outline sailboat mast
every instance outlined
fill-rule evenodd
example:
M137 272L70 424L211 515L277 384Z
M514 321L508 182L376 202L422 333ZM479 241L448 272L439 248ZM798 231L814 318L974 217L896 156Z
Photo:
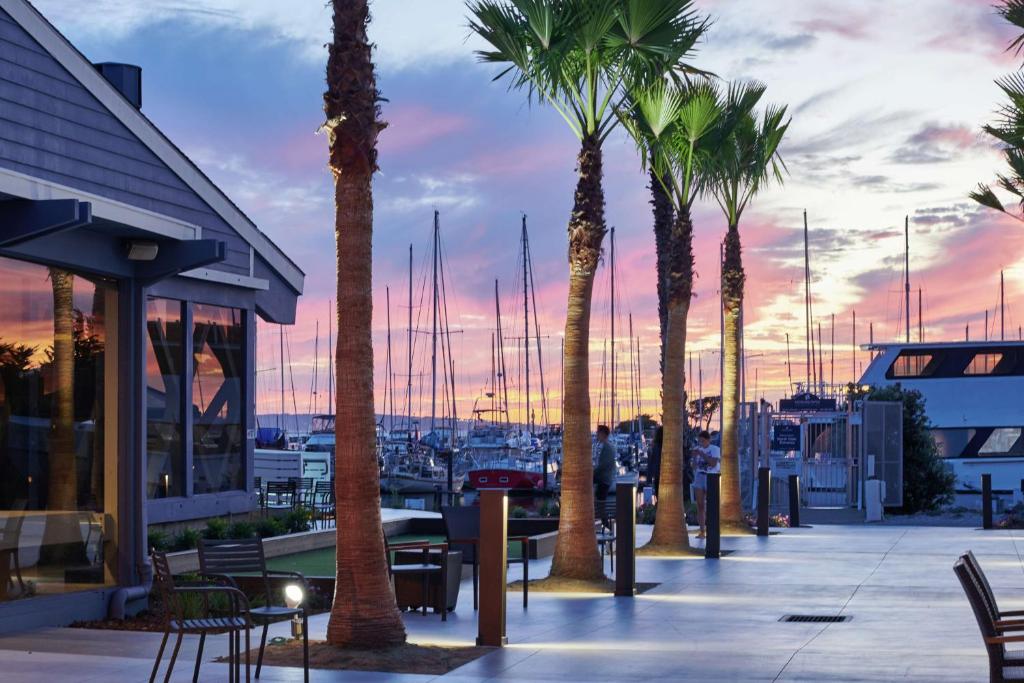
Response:
M911 292L909 276L909 215L905 216L905 328L906 326L905 334L906 342L910 343L911 339L910 324L910 310Z
M408 438L412 440L412 412L413 358L413 329L412 325L413 295L413 246L410 242L409 249L409 271L408 294L408 316L407 339L407 369L408 373L407 382L407 420Z
M319 322L317 319L315 329L314 363L313 382L313 388L312 392L313 396L313 410L314 414L319 414L318 397L318 390L319 386L318 382L319 360Z
M333 344L332 329L332 319L333 315L332 306L332 300L329 299L328 332L328 399L327 410L333 414L335 412L333 401L334 373L334 365L333 363L335 350ZM388 365L390 371L390 359ZM390 315L390 309L387 314Z
M1000 331L1001 329L1000 339L1005 341L1005 292L1004 273L1001 269L1000 274Z
M644 431L642 399L641 370L640 347L640 341L638 336L635 341L636 349L636 375L637 397L637 409L639 433L642 435ZM684 409L685 412L685 404Z
M387 400L388 388L388 384L391 383L390 400L390 429L394 430L394 389L392 359L390 303L390 288L386 287L387 353L386 363L385 394L385 409L388 405Z
M630 347L629 351L630 367L630 389L631 411L636 411L635 372L633 355L633 334L632 315L630 311L628 316L629 328L629 343ZM638 412L634 412L635 417L631 420L635 423Z
M610 348L611 370L610 413L610 426L613 431L616 427L616 375L615 352L615 239L615 227L612 227L610 238L611 247L610 260L611 267L610 274L611 304L610 310L611 320L611 335Z
M806 386L808 391L811 384L811 371L812 367L811 352L812 335L811 330L810 291L809 250L809 236L807 215L807 211L804 209L804 232L805 278L805 330L806 364Z
M281 414L278 421L278 428L283 426L284 415L286 411L285 406L285 379L284 342L284 326L279 324L280 340L280 396Z
M524 315L524 350L525 372L525 423L529 433L533 433L533 422L531 410L530 373L530 347L528 277L528 243L525 212L522 216L522 244Z
M439 211L435 210L434 215L433 246L433 278L432 301L432 354L431 361L432 365L431 372L431 415L430 428L432 433L435 427L436 407L437 350L438 280L438 250L439 220Z
M498 393L496 377L495 342L495 335L493 331L491 334L491 407L492 422L495 414L496 406L496 398Z
M501 385L504 402L504 409L506 417L506 427L510 420L509 412L508 391L506 377L506 370L504 361L503 340L499 298L499 291L498 280L495 278L495 301L497 332L498 348L498 359L499 377Z
M790 337L788 331L785 336L786 336L786 361L787 373L789 385L789 391L792 392L792 370L790 354Z

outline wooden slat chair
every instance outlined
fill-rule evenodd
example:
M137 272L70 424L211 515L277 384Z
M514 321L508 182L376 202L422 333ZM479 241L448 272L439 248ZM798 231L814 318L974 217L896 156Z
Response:
M616 516L616 499L612 495L604 499L595 499L595 531L597 543L601 554L602 566L606 555L609 557L610 571L614 571L614 551L616 540L615 520Z
M1024 643L1024 623L999 623L992 618L991 610L985 600L981 586L973 572L969 569L965 560L962 556L954 563L954 571L964 590L976 619L988 653L991 683L1024 683L1024 668L1019 661L1008 659L1006 645L1013 643Z
M267 570L262 538L217 540L203 539L198 548L200 571L203 576L225 580L236 587L233 577L240 574L256 574L262 577L264 605L250 608L249 615L254 624L263 626L256 669L255 678L260 676L269 625L300 616L303 623L304 680L308 683L309 678L308 611L304 603L294 608L276 605L271 586L271 578L291 578L303 588L304 600L311 594L303 573L278 570Z
M265 515L272 510L290 510L296 506L297 491L295 483L291 481L282 482L280 481L272 481L266 483L266 491L263 497L263 511Z
M421 603L422 615L426 616L429 599L429 588L431 576L435 575L439 576L439 583L441 614L442 622L447 620L448 605L447 580L447 560L449 548L448 543L433 544L426 541L414 541L391 544L384 535L385 556L390 577L393 581L397 575L421 575L423 595ZM413 564L395 564L392 560L392 553L401 550L422 550L422 562ZM430 556L431 551L439 551L439 564L432 563Z
M476 506L441 506L441 512L445 526L447 541L452 550L462 552L462 564L471 564L472 568L474 609L478 609L479 558L478 546L480 541L480 508ZM508 543L519 543L521 550L520 558L508 558L507 565L518 563L523 567L523 608L528 608L529 561L529 536L508 536Z
M972 551L968 550L961 557L972 574L991 617L997 627L1002 627L1014 625L1024 625L1024 610L1004 611L999 610L995 596L988 579ZM1024 666L1024 651L1018 650L1006 650L1006 660L1016 666Z
M170 570L166 554L154 551L151 556L154 575L153 588L161 600L165 616L165 630L150 677L150 683L155 681L170 633L178 634L164 678L165 683L169 681L185 634L200 635L193 676L193 683L198 682L206 634L227 632L229 637L229 681L240 681L241 640L239 632L245 632L245 660L246 682L250 681L249 634L252 624L249 618L249 604L245 594L232 586L194 583L176 584ZM186 615L185 599L187 595L200 597L202 602L202 615L197 617ZM218 596L226 597L226 604L217 609L212 608L210 599Z
M336 516L335 495L333 482L329 481L319 480L314 483L314 487L311 496L311 502L310 506L313 512L314 522L314 526L318 520L323 522L325 529L329 523L336 523Z

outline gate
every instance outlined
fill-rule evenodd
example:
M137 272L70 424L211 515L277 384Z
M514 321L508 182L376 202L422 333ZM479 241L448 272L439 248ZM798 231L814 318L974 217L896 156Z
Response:
M864 401L863 406L863 438L861 442L861 453L862 471L865 479L881 479L884 483L884 495L883 504L888 507L903 505L903 407L901 402Z

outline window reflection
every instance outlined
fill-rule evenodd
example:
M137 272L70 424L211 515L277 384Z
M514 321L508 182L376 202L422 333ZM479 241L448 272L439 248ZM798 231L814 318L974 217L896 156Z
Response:
M892 376L897 377L920 377L929 374L928 367L933 358L933 354L907 353L901 353L894 363L891 370Z
M192 388L193 436L193 490L195 494L244 489L243 441L244 437L243 417L244 337L243 312L238 309L198 304L193 306L193 373Z
M104 376L107 304L114 305L109 286L63 270L0 258L0 601L88 588L104 582Z
M150 298L147 303L147 393L146 397L147 419L147 491L149 499L184 495L184 464L182 406L182 382L185 375L184 363L185 353L182 325L182 302L166 299Z
M976 353L963 373L966 375L978 375L1003 374L997 370L997 367L1003 359L1003 353Z

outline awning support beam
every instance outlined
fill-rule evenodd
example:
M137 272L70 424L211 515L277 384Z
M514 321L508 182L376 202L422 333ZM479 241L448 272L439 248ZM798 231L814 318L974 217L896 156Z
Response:
M225 242L212 239L160 243L157 257L152 261L139 263L136 267L136 278L143 286L147 286L189 270L200 268L223 261L227 255Z
M90 224L92 220L91 204L77 199L62 199L44 200L16 199L0 202L0 248L11 247L24 242L37 239Z

